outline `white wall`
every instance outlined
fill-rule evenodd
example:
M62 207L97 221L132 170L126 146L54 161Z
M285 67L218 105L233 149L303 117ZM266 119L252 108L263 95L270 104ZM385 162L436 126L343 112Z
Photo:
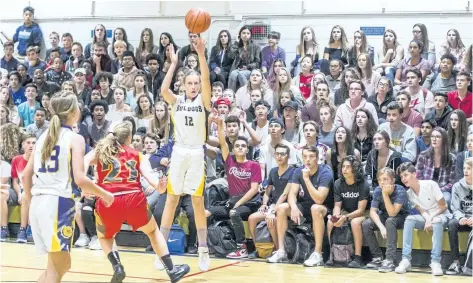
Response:
M212 16L213 24L203 37L207 38L211 47L215 44L217 34L222 29L229 29L233 36L243 24L260 20L271 24L273 30L279 31L282 35L281 46L286 49L288 61L295 57L295 47L299 41L301 27L307 25L313 26L322 51L328 42L331 27L336 24L342 25L348 34L349 40L353 42L353 32L363 26L371 26L391 28L395 30L402 45L406 47L412 36L412 26L418 22L426 24L430 39L439 47L445 40L447 31L451 28L458 29L466 46L473 42L471 7L467 9L469 1L465 0L434 1L424 0L365 0L361 1L343 0L317 1L312 0L304 1L170 1L73 1L69 0L59 1L32 1L18 0L0 8L0 25L2 30L11 35L22 22L22 8L30 3L36 10L35 16L43 31L48 46L47 37L52 30L60 33L69 32L74 36L74 40L86 44L91 41L90 32L96 24L103 23L108 30L123 26L127 31L130 41L136 48L142 28L148 27L153 30L156 44L161 32L170 32L179 46L188 44L184 18L187 11L193 7L200 7L207 10ZM381 48L382 36L369 36L369 43L376 48Z

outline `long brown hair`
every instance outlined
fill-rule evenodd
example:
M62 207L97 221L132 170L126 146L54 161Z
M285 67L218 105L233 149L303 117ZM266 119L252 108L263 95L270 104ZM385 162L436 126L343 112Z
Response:
M74 93L70 92L59 92L54 95L51 99L49 108L51 111L52 116L49 125L48 135L46 137L43 146L41 150L41 161L46 162L50 157L52 152L58 141L61 128L61 124L65 124L71 115L76 113L76 111L80 111L78 102L77 97Z
M436 131L440 133L442 142L440 153L441 155L440 159L440 163L444 169L445 168L449 167L453 164L454 160L453 160L450 152L448 140L449 140L448 134L446 130L440 127L435 127L432 132ZM435 152L431 145L431 147L420 154L432 159L435 157Z
M165 101L158 101L155 106L154 117L150 125L150 131L158 135L161 135L163 140L167 143L169 139L170 133L170 115L169 111L168 106ZM163 123L157 118L156 113L156 109L159 107L163 107L164 109L165 114L163 118L162 119Z
M450 114L449 119L450 120L451 115L456 114L458 118L458 125L456 129L452 129L451 123L452 122L448 123L448 142L451 152L456 152L455 144L458 143L458 151L463 151L466 147L466 138L468 134L468 126L465 113L461 109L456 109Z
M127 122L122 122L114 126L112 132L98 142L95 148L95 153L98 160L103 164L109 164L113 163L113 159L117 156L121 149L131 135L132 131L132 127L131 123Z

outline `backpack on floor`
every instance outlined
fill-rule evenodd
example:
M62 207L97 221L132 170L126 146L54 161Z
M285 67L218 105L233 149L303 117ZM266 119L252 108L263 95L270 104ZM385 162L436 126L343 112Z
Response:
M179 225L175 224L172 224L167 243L170 254L178 254L176 255L184 254L187 243L186 235L183 229Z
M260 258L266 258L270 256L274 248L274 246L271 235L267 226L267 225L266 221L261 221L257 226L255 230L255 236L254 243L257 251Z
M308 259L314 250L315 246L315 242L314 237L312 233L311 227L306 225L299 225L287 230L285 236L284 241L284 245L287 255L289 262L295 264L301 264Z
M208 234L208 241L209 249L214 253L216 257L224 258L230 253L236 250L237 246L234 233L229 221L217 221L209 226L207 234Z
M339 263L348 265L351 259L354 254L354 241L353 236L350 225L347 221L343 226L339 227L334 227L331 234L331 251L332 259L335 263Z
M473 252L473 231L471 231L469 235L469 238L467 246L466 257L465 263L462 269L463 273L467 274L471 276L473 272L472 273L473 267L472 268Z

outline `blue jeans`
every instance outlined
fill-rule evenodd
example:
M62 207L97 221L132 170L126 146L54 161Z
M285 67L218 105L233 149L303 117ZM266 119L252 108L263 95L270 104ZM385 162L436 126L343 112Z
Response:
M411 253L412 249L413 233L414 229L423 230L425 225L425 219L420 215L409 215L406 219L404 223L403 237L403 241L402 258L411 261ZM447 218L442 215L434 218L434 223L436 219L438 222L432 224L433 230L432 242L431 261L433 262L440 263L441 258L443 238L443 234L444 228L447 222Z
M251 72L250 70L240 70L236 69L231 72L229 76L228 83L228 88L232 89L235 93L237 90L237 84L239 84L239 87L246 85L250 76Z
M451 199L452 197L451 191L442 191L443 196L447 205L449 210L450 210Z

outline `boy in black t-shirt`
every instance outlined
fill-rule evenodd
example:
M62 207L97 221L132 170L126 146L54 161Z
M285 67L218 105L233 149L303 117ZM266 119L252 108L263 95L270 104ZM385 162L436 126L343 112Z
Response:
M276 226L276 217L275 215L279 205L286 202L290 187L289 182L291 181L294 171L297 169L293 167L289 167L288 163L290 151L290 148L284 144L277 144L275 147L275 157L278 166L271 169L268 178L268 184L263 199L262 204L258 211L252 214L248 219L249 229L252 239L255 239L255 233L256 227L260 222L265 220L275 246L278 250L278 240ZM256 251L248 255L249 258L256 258L257 254Z
M327 229L327 233L330 238L333 227L340 227L347 222L350 224L354 239L355 253L354 259L349 263L348 267L353 268L361 268L363 265L361 255L363 239L362 228L362 223L365 219L365 211L369 196L369 187L363 177L363 168L361 162L351 155L343 158L339 166L339 175L342 177L334 182L334 197L335 205L333 211L333 216L328 216ZM333 265L331 257L326 264Z
M316 146L305 146L302 155L304 163L304 167L296 169L290 182L290 191L288 197L288 202L278 206L277 213L277 225L278 242L279 250L266 260L271 263L287 262L287 255L284 249L284 238L288 225L288 216L299 226L302 219L312 219L312 225L315 238L315 250L311 255L304 263L305 266L318 266L323 265L322 248L325 225L324 219L326 215L330 214L333 207L333 174L331 169L324 165L318 165L318 156L319 152Z

